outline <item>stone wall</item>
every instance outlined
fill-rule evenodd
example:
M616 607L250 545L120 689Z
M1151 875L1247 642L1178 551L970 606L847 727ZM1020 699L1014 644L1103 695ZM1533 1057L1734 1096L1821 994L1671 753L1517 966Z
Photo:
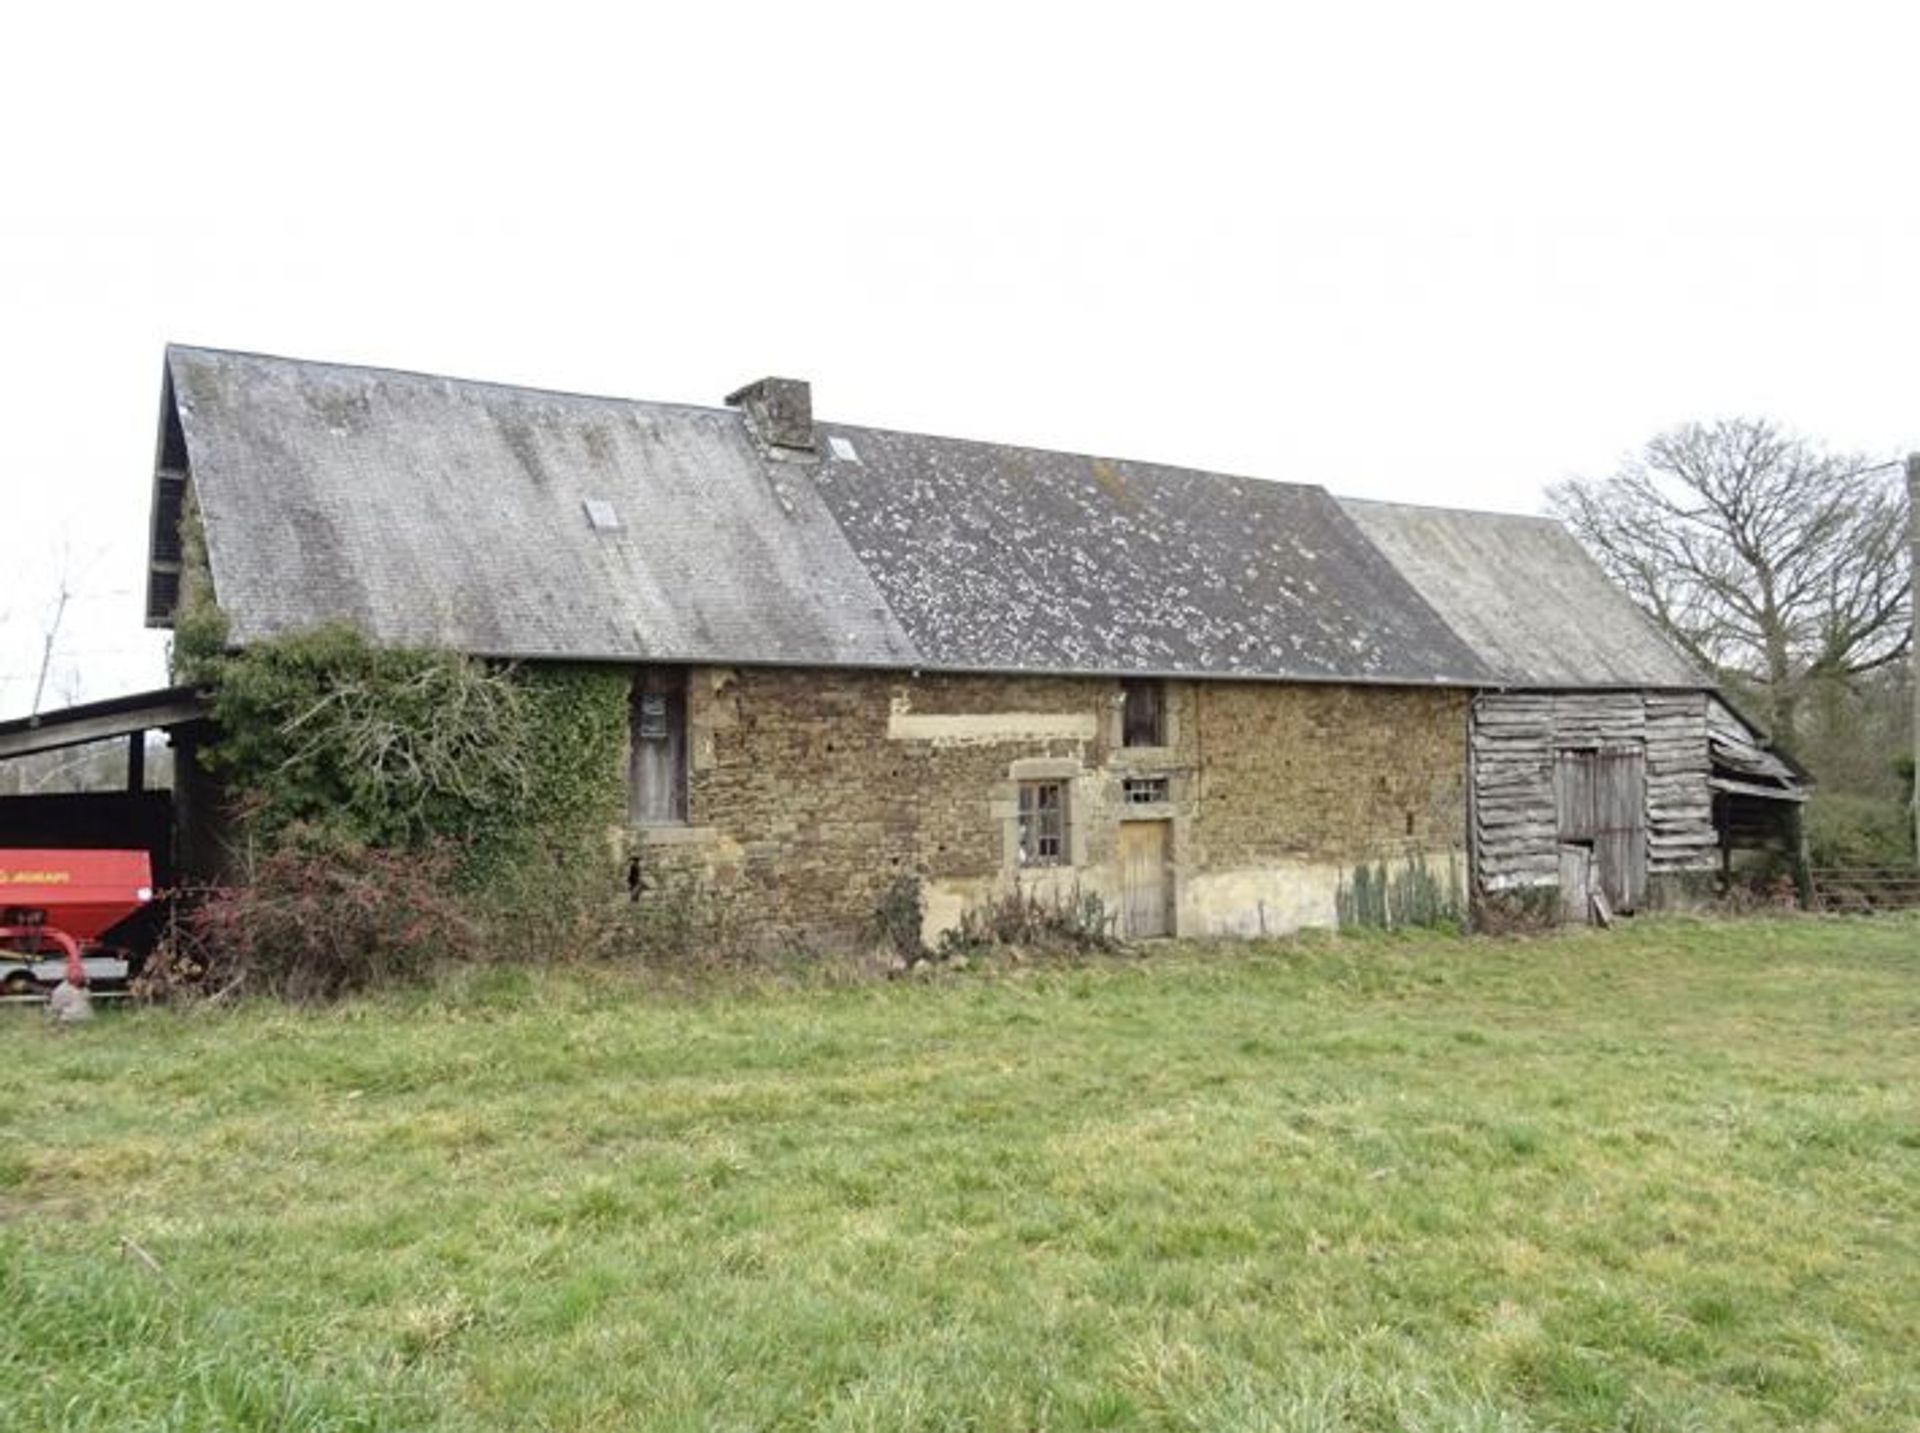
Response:
M1016 878L1040 889L1118 894L1117 842L1120 817L1168 822L1174 918L1179 934L1254 933L1332 922L1335 887L1354 863L1417 852L1449 858L1465 834L1465 694L1445 690L1239 682L1168 682L1165 746L1127 748L1120 743L1121 683L1108 679L701 668L689 674L689 824L635 833L643 868L697 873L740 931L758 943L818 945L856 938L899 875L921 878L930 937ZM1022 870L1016 848L1018 782L1029 778L1068 783L1070 865ZM1129 774L1167 777L1166 801L1128 805L1122 783Z

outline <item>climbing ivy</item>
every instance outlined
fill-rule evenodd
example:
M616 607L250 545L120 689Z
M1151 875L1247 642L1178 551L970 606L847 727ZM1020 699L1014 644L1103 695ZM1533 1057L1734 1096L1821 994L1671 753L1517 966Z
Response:
M409 850L449 844L460 853L459 883L504 911L540 911L618 892L611 841L623 817L628 674L610 667L498 665L441 650L378 648L348 625L330 625L216 654L193 652L194 679L211 684L218 738L203 750L208 769L223 781L256 850Z
M203 522L191 484L185 492L180 522L181 561L180 584L173 617L173 638L168 660L173 680L187 685L216 680L221 664L227 655L230 627L227 615L214 598Z
M533 912L578 911L625 889L617 880L614 841L625 820L627 794L625 770L630 674L622 668L586 665L543 665L514 668L510 678L522 698L519 759L526 782L511 800L495 802L478 813L467 848L466 877L504 910Z

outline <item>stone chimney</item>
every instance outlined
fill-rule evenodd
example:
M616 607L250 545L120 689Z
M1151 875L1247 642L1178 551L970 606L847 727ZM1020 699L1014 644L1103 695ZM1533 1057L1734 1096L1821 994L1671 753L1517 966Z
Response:
M807 381L787 378L767 377L751 383L728 395L725 403L742 410L755 437L768 448L810 454L816 447L811 411L810 386Z

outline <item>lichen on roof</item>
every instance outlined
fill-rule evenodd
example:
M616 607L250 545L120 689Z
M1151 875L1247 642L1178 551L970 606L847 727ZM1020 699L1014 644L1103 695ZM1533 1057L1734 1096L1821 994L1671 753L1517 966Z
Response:
M555 393L438 377L176 346L167 355L217 591L239 643L340 619L380 641L531 658L1210 676L1478 686L1545 669L1536 638L1525 662L1448 607L1450 591L1390 538L1370 504L1342 505L1323 489L1162 465L819 422L817 453L769 455L737 410ZM1556 679L1577 685L1655 669L1646 649L1565 646ZM588 503L611 506L618 526L590 525Z

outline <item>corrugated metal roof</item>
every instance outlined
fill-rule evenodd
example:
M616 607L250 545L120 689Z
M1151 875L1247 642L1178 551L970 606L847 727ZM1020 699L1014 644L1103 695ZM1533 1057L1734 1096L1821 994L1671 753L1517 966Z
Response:
M755 443L739 412L546 392L426 376L176 346L168 357L217 593L241 644L331 619L350 620L381 642L528 657L1045 671L1182 673L1323 680L1482 684L1490 674L1323 490L1137 463L818 423L851 443L857 458L777 456ZM588 502L610 503L621 526L597 532L584 517Z
M1603 573L1567 530L1553 519L1346 499L1341 507L1505 685L1545 688L1612 687L1707 688L1713 685Z

